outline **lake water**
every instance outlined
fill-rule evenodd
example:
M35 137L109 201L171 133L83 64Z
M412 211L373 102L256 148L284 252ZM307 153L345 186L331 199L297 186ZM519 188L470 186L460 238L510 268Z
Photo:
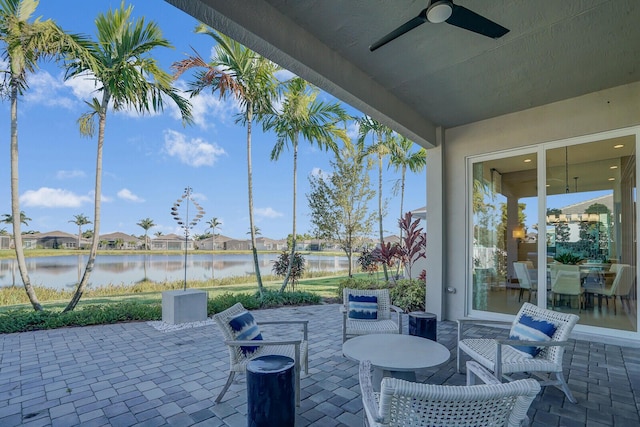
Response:
M137 254L133 255L102 255L98 254L90 280L91 286L133 284L146 278L158 282L184 280L185 275L184 264L184 255ZM73 289L80 280L89 255L59 256L27 258L26 262L32 285L60 289ZM187 258L187 280L203 280L219 278L254 275L252 254L189 254ZM345 271L349 268L346 256L323 256L310 254L304 256L306 261L305 266L306 271L325 271L332 272ZM23 286L16 260L3 258L0 262L0 286ZM272 274L273 262L280 254L259 254L260 274L267 275Z

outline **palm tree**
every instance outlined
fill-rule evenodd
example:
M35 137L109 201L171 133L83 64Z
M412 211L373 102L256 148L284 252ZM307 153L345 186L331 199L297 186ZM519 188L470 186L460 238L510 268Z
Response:
M214 249L215 251L216 233L216 228L220 228L219 227L222 223L218 221L218 217L213 217L213 218L205 223L209 226L208 227L205 231L211 229L212 231L212 249Z
M253 121L261 121L265 114L270 113L273 109L272 104L277 92L275 73L279 68L278 66L225 35L219 33L204 24L200 24L196 29L196 33L209 35L216 41L215 56L209 64L197 55L175 63L171 66L176 70L175 77L179 76L186 71L193 68L204 68L195 74L195 80L190 83L190 91L193 97L207 87L214 91L219 90L221 98L230 93L240 104L242 111L238 114L236 122L246 126L247 130L247 170L249 215L252 251L259 294L263 294L263 286L259 268L254 220L251 142Z
M169 97L178 107L185 123L191 121L190 103L173 88L171 75L161 69L149 53L157 47L171 47L169 41L165 39L156 23L152 22L146 23L144 18L135 20L131 18L132 6L126 7L123 0L119 9L109 11L105 14L99 14L95 21L97 30L97 42L91 44L90 49L95 62L88 65L76 62L69 65L67 72L67 78L81 75L94 77L98 93L102 93L101 99L94 98L88 103L90 110L78 119L81 134L91 137L95 130L95 118L98 117L98 126L94 210L94 234L88 259L82 279L78 285L71 300L64 311L73 310L79 301L85 289L95 262L99 240L102 175L102 163L105 129L107 113L110 106L116 111L128 107L135 109L139 113L163 110L164 104L163 96Z
M136 224L144 229L145 233L144 232L145 249L149 251L148 238L148 230L152 228L156 225L151 218L144 218L146 219L141 219L139 223Z
M80 250L81 248L82 226L93 223L83 214L76 214L78 215L74 215L74 219L69 221L68 222L76 224L78 227L78 238L77 249Z
M391 153L389 162L390 166L393 166L395 171L401 170L400 192L401 196L400 203L400 214L399 218L403 218L404 213L403 206L404 199L406 174L407 168L412 172L417 173L425 169L426 165L426 150L422 146L419 150L411 152L414 143L403 136L391 139ZM402 239L403 230L400 227L400 238Z
M387 127L366 115L358 120L359 128L359 143L363 143L368 134L372 134L374 141L365 151L365 155L376 155L378 166L378 213L379 231L380 247L384 245L383 215L384 215L382 191L382 175L384 157L390 154L389 141L393 132ZM383 262L383 268L386 282L389 280L387 266Z
M343 108L337 103L325 103L317 100L319 91L301 78L295 77L286 84L283 106L281 111L268 116L264 123L265 130L274 130L277 136L277 141L271 153L271 160L278 160L284 149L290 147L293 152L293 226L291 252L289 259L293 261L296 248L296 215L298 143L301 138L325 150L330 150L337 154L339 149L336 139L347 140L346 130L337 126L338 122L344 122L349 118ZM281 289L281 293L286 288L291 274L292 263L289 262Z
M161 231L156 231L154 234L154 236L159 237L163 235L163 232Z
M31 218L27 217L24 211L20 211L19 218L21 219L18 221L28 227L28 222L32 220ZM3 218L0 222L9 224L13 224L13 218L14 218L12 214L2 214Z
M86 41L79 36L67 34L51 20L31 19L40 0L0 0L0 41L4 43L4 50L2 57L8 62L9 70L5 72L9 77L5 78L10 100L10 159L11 205L13 221L14 244L18 267L26 293L34 309L40 311L42 307L31 284L26 265L22 243L19 196L18 145L18 127L17 123L18 107L18 96L24 94L27 88L27 74L36 70L38 60L66 55L80 64L84 64L92 59L87 55Z

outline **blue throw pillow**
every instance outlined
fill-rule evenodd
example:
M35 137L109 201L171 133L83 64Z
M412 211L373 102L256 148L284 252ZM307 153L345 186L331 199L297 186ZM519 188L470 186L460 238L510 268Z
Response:
M254 318L248 311L244 311L229 320L229 324L231 328L235 333L235 340L263 340L260 329L256 323ZM256 346L241 346L240 349L245 356L254 352L260 347Z
M518 340L539 341L550 341L557 328L554 324L544 320L536 319L528 315L522 315L518 322L513 325L510 332L510 339ZM535 357L542 349L542 348L534 346L512 346L516 349L533 357Z
M378 320L377 312L378 304L376 296L358 296L349 294L348 299L348 316L350 319L365 320Z

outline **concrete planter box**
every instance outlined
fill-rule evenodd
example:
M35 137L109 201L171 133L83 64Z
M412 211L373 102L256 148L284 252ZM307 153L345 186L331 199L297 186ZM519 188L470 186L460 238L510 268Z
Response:
M162 321L171 324L177 324L189 322L203 321L207 319L207 292L199 290L171 290L162 293Z

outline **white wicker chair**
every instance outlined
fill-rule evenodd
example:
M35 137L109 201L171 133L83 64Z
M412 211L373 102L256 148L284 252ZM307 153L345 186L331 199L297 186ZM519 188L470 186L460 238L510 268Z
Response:
M289 325L297 325L301 327L297 333L303 335L296 339L279 340L245 341L235 340L235 333L229 324L229 320L247 310L239 302L225 311L215 314L213 318L222 332L229 352L230 360L230 366L229 375L226 383L215 401L219 403L232 383L236 373L246 374L246 367L249 361L258 357L268 355L281 355L291 357L295 362L296 392L296 405L300 405L300 376L301 366L304 366L305 374L308 374L308 320L290 321L267 321L255 322L259 325L282 325L287 328L287 333L294 329ZM241 346L257 346L258 350L246 356L241 350Z
M564 347L568 345L568 340L573 328L579 319L578 315L562 313L538 307L529 303L524 303L512 323L499 321L471 319L458 319L458 330L457 371L461 372L461 353L463 352L489 370L493 372L496 378L512 381L510 374L519 373L529 373L539 378L541 386L554 385L563 391L571 403L577 403L564 379L562 362L564 353ZM464 338L464 327L470 324L497 325L514 325L525 314L537 319L541 319L554 324L557 328L550 341L526 341L503 339ZM543 349L534 357L529 357L512 347L512 345L536 346Z
M390 297L388 289L363 290L355 289L343 288L343 305L339 307L343 315L343 342L349 338L355 336L370 334L402 333L402 316L403 310L391 304ZM359 320L349 318L349 295L358 296L376 296L377 300L377 320ZM392 319L391 311L396 312L397 322Z
M436 385L416 383L394 378L383 378L380 394L373 391L370 372L371 366L369 361L360 362L359 378L364 410L364 425L373 427L408 426L517 426L528 424L527 411L540 390L540 386L534 379L524 379L505 384L501 383L475 362L467 362L467 386ZM475 376L489 383L475 386Z

